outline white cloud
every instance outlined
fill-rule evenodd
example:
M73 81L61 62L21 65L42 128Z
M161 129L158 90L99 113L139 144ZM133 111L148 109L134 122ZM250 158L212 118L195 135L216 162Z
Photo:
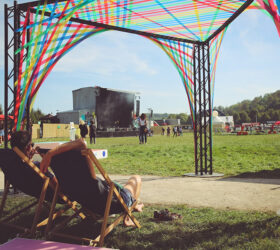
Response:
M116 39L116 43L106 40L104 45L98 41L99 42L89 41L85 41L79 45L62 58L60 62L55 66L54 71L59 72L88 72L100 74L109 76L115 73L120 72L124 73L129 72L143 73L145 75L153 75L158 72L144 59L138 54L128 49L125 45L125 41L121 42ZM109 43L112 46L108 46Z

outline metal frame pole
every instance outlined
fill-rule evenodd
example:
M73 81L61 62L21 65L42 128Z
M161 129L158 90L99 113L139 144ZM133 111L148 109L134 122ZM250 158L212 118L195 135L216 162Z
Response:
M212 102L211 95L212 97L211 88L211 83L210 66L211 68L210 61L210 45L208 41L207 46L207 57L208 65L207 63L208 68L208 72L207 76L208 80L208 94L209 112L209 155L209 174L213 175L212 162L212 145L213 147L212 138Z
M30 131L30 125L31 127L30 120L30 105L31 99L30 101L30 96L29 96L27 101L26 114L26 121L27 119L26 127L27 131ZM27 29L26 37L27 41L28 44L30 40L30 29ZM27 25L31 24L30 23L30 13L29 16L27 18ZM27 47L26 52L28 54L29 47Z
M195 163L195 173L197 176L198 172L198 168L197 151L197 92L196 88L197 83L196 78L196 53L197 47L196 43L193 47L193 73L194 91L194 127L194 145Z
M208 114L207 110L206 91L206 81L205 70L206 72L205 63L205 44L203 44L202 47L202 67L203 73L202 71L203 79L202 83L203 101L203 132L202 130L204 142L203 153L202 151L204 158L204 173L207 174L207 112Z
M14 107L13 112L15 115L15 110L17 89L15 85L16 82L18 78L19 69L19 65L20 55L18 54L16 55L15 53L19 47L19 36L20 36L18 32L16 32L20 25L20 15L19 10L17 5L17 1L14 1L14 85L13 83L14 91Z
M203 175L203 156L202 154L203 150L202 131L202 92L201 70L202 70L201 63L201 44L198 44L198 100L199 106L198 115L199 121L198 119L199 133L199 151L200 169L200 174Z
M4 65L5 69L4 76L4 82L5 86L4 89L5 93L4 100L4 116L5 114L4 121L4 147L7 148L8 146L8 83L9 79L8 72L8 52L9 48L8 41L8 8L7 4L5 4L5 8L4 13L5 11L4 18L4 35L5 39L4 44Z

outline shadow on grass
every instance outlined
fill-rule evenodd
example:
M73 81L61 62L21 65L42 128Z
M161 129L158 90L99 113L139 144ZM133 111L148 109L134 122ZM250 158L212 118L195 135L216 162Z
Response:
M227 177L222 178L220 179L215 180L217 181L222 181L237 182L256 183L267 184L271 184L280 185L280 169L275 169L273 170L263 170L256 172L246 172L238 175ZM272 190L277 189L279 188L275 188Z
M272 170L263 170L256 172L247 172L234 176L236 178L258 178L275 179L280 179L280 169L276 169Z
M141 217L142 229L137 229L127 228L119 226L105 238L105 247L121 249L188 249L192 248L199 249L210 249L241 248L250 243L253 248L258 245L258 241L268 239L280 243L279 238L280 217L272 215L263 219L259 217L248 221L234 222L225 218L224 221L212 221L207 219L203 221L187 216L192 211L186 210L185 216L182 220L165 222L159 222L152 219L150 212ZM101 227L101 223L94 223L90 220L78 220L62 232L67 233L77 236L89 237L91 238L98 233ZM17 233L13 230L0 228L0 242L3 243L10 239L16 237ZM81 244L73 241L66 240L59 238L52 238L49 240L68 243ZM21 220L25 221L29 220L28 216L23 216ZM36 239L43 239L41 234L37 234ZM198 212L197 216L203 216L203 210ZM194 217L197 210L193 210Z
M122 249L188 249L192 248L199 249L220 249L240 246L240 247L249 242L253 242L257 245L258 240L275 238L277 241L277 237L274 233L280 225L280 219L276 217L260 221L252 222L253 223L243 222L232 224L221 222L210 223L202 226L203 228L198 229L189 228L187 224L182 223L182 225L175 228L171 228L164 225L154 232L141 233L130 235L124 233L120 235L118 234L109 238L106 245L108 247L112 247Z

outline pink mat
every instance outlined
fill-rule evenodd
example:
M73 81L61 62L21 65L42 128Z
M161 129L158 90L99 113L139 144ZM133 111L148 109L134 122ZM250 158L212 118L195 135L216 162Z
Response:
M90 250L94 249L105 250L109 250L109 248L103 248L79 245L63 243L49 241L45 241L29 239L20 238L16 238L12 240L7 242L2 245L0 245L0 250L52 250Z

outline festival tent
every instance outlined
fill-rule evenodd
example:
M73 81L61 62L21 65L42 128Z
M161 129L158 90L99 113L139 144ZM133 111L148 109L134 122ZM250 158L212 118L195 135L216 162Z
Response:
M275 126L280 126L280 121L276 121L272 126L272 128L273 130Z
M220 127L224 128L227 124L228 125L231 127L235 126L234 125L234 123L233 116L213 116L212 121L213 127Z

